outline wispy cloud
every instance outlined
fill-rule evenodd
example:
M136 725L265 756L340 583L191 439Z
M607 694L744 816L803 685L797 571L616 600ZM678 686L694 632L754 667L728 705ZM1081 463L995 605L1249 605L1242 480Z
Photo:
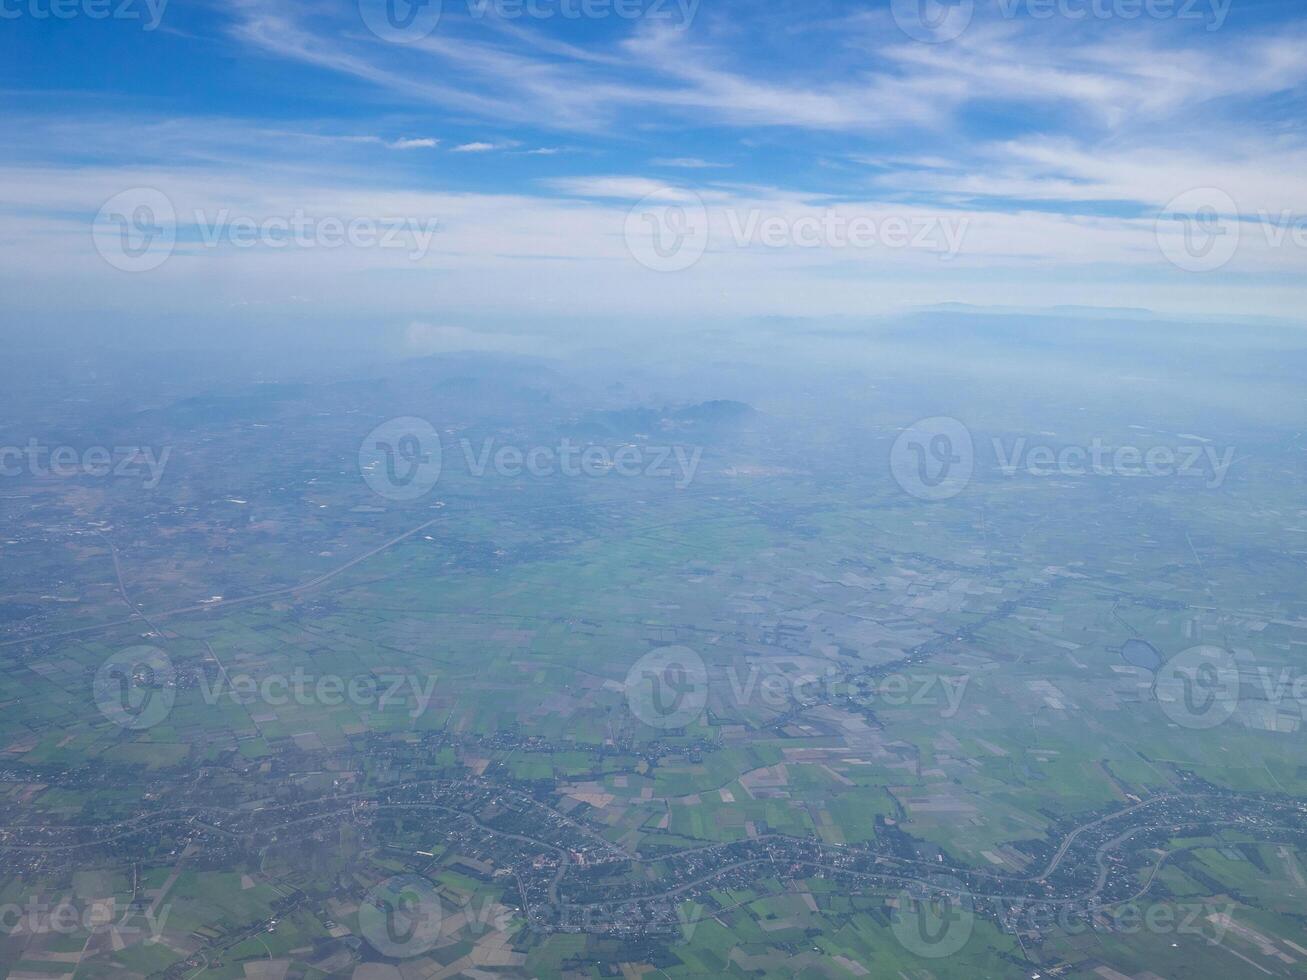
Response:
M308 181L301 174L272 177L248 161L221 168L0 167L0 283L12 284L25 309L50 311L78 295L102 310L178 312L202 305L224 309L235 296L264 310L316 308L332 315L408 315L429 308L434 289L447 316L491 311L522 316L549 312L620 316L695 310L697 315L866 315L924 303L1004 304L1017 292L1030 304L1077 303L1208 311L1236 301L1244 312L1284 312L1302 297L1296 256L1252 234L1227 276L1214 280L1180 274L1158 251L1152 218L1082 215L976 206L965 208L897 203L878 197L833 202L827 195L761 187L686 188L639 176L612 175L551 180L541 185L548 193L482 193L376 188L362 172ZM403 248L267 249L204 244L204 226L222 217L260 224L298 214L335 218L412 218L436 228L430 248L416 258ZM183 230L175 256L145 278L121 273L96 254L86 219L114 194L132 187L152 187L167 195ZM694 267L673 277L651 272L631 259L629 232L633 202L650 195L665 204L695 202L705 203L710 228L704 257ZM759 237L742 242L739 231L765 220L793 228L870 222L875 228L949 225L965 235L950 263L926 248L769 246Z
M670 201L691 199L691 192L664 182L641 177L627 176L583 176L550 179L542 182L544 186L553 188L559 192L570 196L599 199L612 199L626 201L635 201L646 197L657 196Z
M330 90L310 119L248 105L243 117L221 115L232 103L190 99L193 115L166 116L158 101L122 97L109 109L33 108L0 120L0 166L13 188L0 194L0 254L39 283L50 240L80 241L71 210L96 208L131 181L176 193L178 208L202 205L260 218L303 206L327 214L438 215L441 227L428 263L392 268L390 254L278 259L297 274L296 296L316 296L313 280L333 276L320 295L339 306L347 284L374 303L406 302L409 317L444 324L444 313L421 314L435 278L472 304L548 296L563 308L584 293L594 309L723 308L731 303L788 309L807 303L857 315L889 301L985 302L1015 291L1045 294L1051 301L1182 308L1205 302L1302 309L1307 286L1281 284L1303 250L1270 250L1253 234L1217 284L1176 273L1158 252L1154 217L1178 193L1196 187L1221 188L1250 223L1262 212L1307 214L1307 24L1297 12L1210 32L1144 20L1094 23L985 16L994 5L979 2L971 28L948 44L917 44L898 30L883 3L849 16L786 0L755 9L702 10L691 31L616 19L580 33L557 25L445 15L434 33L410 44L385 43L360 26L356 9L291 0L236 0L213 8L210 32L245 56L273 60L288 88ZM820 223L830 217L967 220L966 246L947 269L921 253L738 248L731 227L764 217ZM636 202L706 205L712 224L704 257L674 288L632 262L623 237ZM160 278L200 295L214 282L247 285L273 303L279 285L250 255L189 253ZM107 271L93 260L85 266L84 296L98 296ZM225 277L193 275L220 260ZM362 288L385 273L389 290Z
M660 158L652 161L655 166L687 169L708 169L729 167L729 164L714 163L696 157L680 157L676 158Z
M504 144L477 141L458 145L452 148L451 152L460 153L482 153L489 152L504 148Z

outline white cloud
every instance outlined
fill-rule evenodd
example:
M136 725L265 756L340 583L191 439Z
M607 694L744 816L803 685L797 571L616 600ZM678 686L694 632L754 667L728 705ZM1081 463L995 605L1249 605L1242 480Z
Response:
M655 195L670 200L687 200L691 198L687 192L661 181L641 177L623 176L582 176L550 179L543 182L546 186L551 187L564 194L576 197L633 201Z
M507 30L490 43L478 35L440 32L406 47L409 58L394 58L394 46L356 43L348 32L312 30L280 4L243 0L233 32L242 41L278 55L332 69L382 87L410 99L493 120L600 133L623 115L661 113L685 122L859 133L914 129L952 140L961 116L974 106L1038 107L1057 112L1056 128L1097 127L1105 133L1171 126L1186 112L1204 107L1206 128L1241 117L1229 100L1249 100L1291 90L1307 81L1306 31L1300 26L1238 37L1221 45L1219 65L1214 63L1210 36L1131 29L1128 21L1084 33L1070 22L975 19L970 29L953 43L932 45L910 42L897 31L886 12L809 25L809 31L826 33L841 58L794 61L779 73L771 60L748 62L748 42L733 34L640 25L611 51L558 43L525 28Z
M1285 207L1307 216L1307 147L1277 146L1250 136L1231 148L1200 145L1162 147L1130 146L1090 149L1069 140L1027 139L976 148L970 157L950 162L935 160L930 170L919 168L894 170L872 176L871 185L883 190L924 192L954 201L994 198L1066 204L1122 202L1146 209L1158 209L1184 190L1201 187L1216 187L1233 197L1246 217L1260 210L1278 212Z
M176 310L307 297L324 310L396 310L420 323L444 324L461 308L493 307L510 312L869 313L910 303L1023 301L1296 313L1307 293L1289 277L1303 265L1302 248L1270 248L1252 232L1229 269L1210 277L1182 275L1159 255L1150 214L1184 189L1212 185L1232 195L1244 215L1288 209L1307 216L1307 136L1292 111L1307 80L1306 34L1297 26L1209 35L1106 24L1087 32L1061 22L982 21L952 44L908 43L883 14L794 26L808 38L828 37L832 56L781 61L753 50L736 23L702 21L693 33L635 26L618 44L581 49L520 26L466 34L453 17L429 38L409 46L384 45L355 26L339 30L308 5L233 0L233 38L254 50L333 72L397 109L369 126L382 133L412 132L413 120L441 113L488 132L519 137L460 143L451 153L518 152L502 161L533 176L519 155L552 156L564 151L545 140L611 151L599 175L573 174L502 193L432 193L404 188L401 162L383 151L442 146L435 138L323 133L319 122L252 125L246 120L150 119L143 129L124 119L49 117L10 140L17 122L0 123L13 159L101 159L103 166L0 168L0 282L25 303L154 304ZM268 252L183 247L159 272L140 279L118 274L91 252L83 218L116 191L141 184L167 190L183 215L197 208L258 217L292 214L439 217L434 247L419 262L381 251ZM665 201L691 201L691 191L613 163L633 158L714 177L711 144L677 144L685 125L725 132L722 156L746 142L767 168L794 147L826 169L801 189L748 186L761 173L799 174L799 168L752 169L740 158L741 181L704 180L695 190L712 214L711 240L702 262L680 276L657 276L633 262L622 237L631 203L653 194ZM825 215L967 219L966 248L950 265L918 250L755 249L732 246L728 219L756 211L791 221ZM463 342L459 327L437 326L433 342ZM168 160L169 167L129 167L141 159Z
M691 157L679 157L677 158L660 158L653 161L654 166L690 169L701 169L724 168L731 165L710 162L699 158Z
M398 316L440 326L471 314L628 316L867 315L927 303L1010 304L1014 295L1027 305L1081 304L1146 307L1171 312L1228 310L1296 316L1307 300L1300 245L1273 247L1249 225L1236 259L1217 276L1187 275L1169 265L1159 251L1151 219L902 204L880 199L841 202L782 190L714 188L706 197L710 222L709 248L695 267L673 275L653 273L634 261L625 239L631 200L650 192L673 199L679 189L634 175L579 178L555 185L573 197L380 189L363 179L305 180L303 175L270 176L247 163L225 169L0 167L0 288L18 310L73 310L170 313L244 306L332 316ZM224 215L260 222L299 213L348 221L357 216L435 222L429 249L205 247L199 234L186 234L169 260L152 272L133 275L113 269L94 251L89 219L111 195L130 187L155 187L169 196L183 226ZM755 216L798 222L898 219L914 226L944 219L966 227L961 252L950 262L923 248L857 248L740 246L734 229ZM430 344L473 342L455 329L439 326L426 335Z

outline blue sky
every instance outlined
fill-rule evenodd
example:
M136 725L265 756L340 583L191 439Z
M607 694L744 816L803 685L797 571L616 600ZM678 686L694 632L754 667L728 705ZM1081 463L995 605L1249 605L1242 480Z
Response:
M294 0L55 0L0 0L0 81L7 103L0 152L0 283L24 317L183 312L197 308L273 316L324 312L413 323L415 334L467 339L494 316L650 318L871 315L943 303L1042 308L1059 304L1143 308L1163 313L1301 317L1307 240L1295 235L1307 213L1307 13L1295 0L953 0L754 2L700 0L444 0L438 21L418 7L411 31L386 38L384 1L299 3ZM438 227L425 250L234 247L215 226L240 215L254 222L301 213ZM144 272L124 272L96 253L90 229L107 200L143 188L164 194L178 216L167 262ZM1180 232L1168 203L1198 188L1193 209L1213 198L1225 240L1236 231L1239 248L1214 267L1180 268L1159 241ZM652 269L630 237L669 219L706 220L701 258ZM847 224L864 218L875 240L849 245ZM918 245L887 239L885 221L903 223ZM762 239L771 218L785 226L773 243Z

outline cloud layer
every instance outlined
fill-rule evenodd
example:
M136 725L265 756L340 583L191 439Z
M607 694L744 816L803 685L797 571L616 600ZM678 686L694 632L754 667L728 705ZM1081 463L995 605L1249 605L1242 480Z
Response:
M592 18L507 16L504 4L448 4L431 32L396 44L369 30L357 7L242 0L206 9L173 43L226 52L277 81L268 99L223 100L215 95L118 94L91 107L84 99L38 102L8 120L0 184L0 277L27 314L108 307L302 309L309 306L441 322L470 313L627 315L867 314L931 303L1138 306L1165 312L1257 313L1300 319L1307 262L1307 151L1301 107L1307 88L1307 26L1294 8L1242 21L1229 9L1192 24L1173 18L1032 18L1013 0L977 3L963 33L932 44L912 39L892 4L659 5L670 17ZM101 214L105 202L135 187L162 191L176 212L169 258L146 274L125 273L105 260L90 227L134 216ZM366 219L437 223L428 248L288 247L258 227L300 215L312 223ZM216 228L238 219L257 228L249 245ZM658 257L689 242L695 261ZM1203 251L1196 271L1176 249ZM897 244L900 224L914 242Z

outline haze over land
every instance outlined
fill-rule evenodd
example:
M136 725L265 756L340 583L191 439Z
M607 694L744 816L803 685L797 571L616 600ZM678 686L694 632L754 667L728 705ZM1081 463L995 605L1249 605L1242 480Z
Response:
M1303 12L1295 4L1254 0L997 0L771 3L641 0L361 0L357 3L0 3L0 333L0 971L10 978L245 980L658 977L1139 980L1301 976L1307 963L1307 503Z

